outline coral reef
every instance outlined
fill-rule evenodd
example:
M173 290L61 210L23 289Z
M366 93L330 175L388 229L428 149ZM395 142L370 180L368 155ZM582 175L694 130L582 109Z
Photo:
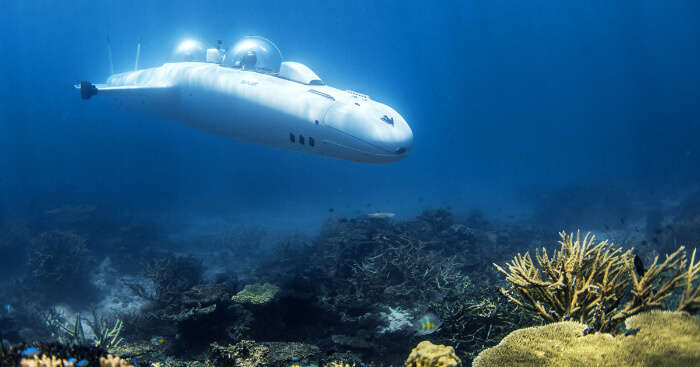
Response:
M110 350L119 346L125 340L120 336L123 326L122 320L118 319L113 320L113 325L109 326L109 320L101 316L93 308L92 315L92 320L86 320L90 331L92 332L92 337L87 339L85 335L81 315L77 314L73 323L67 323L62 314L54 309L50 309L44 316L47 327L52 335L60 344L77 346L84 345L89 345Z
M47 304L63 302L73 305L83 305L88 303L96 297L94 287L90 282L90 275L94 266L94 261L87 247L85 239L79 235L69 232L52 231L43 233L33 239L28 261L29 272L25 278L25 284L41 301Z
M255 284L249 284L231 298L234 302L244 304L255 304L259 305L268 303L272 301L280 291L279 287L273 284L267 283L257 283Z
M163 304L170 304L184 292L193 286L201 283L203 272L202 262L191 257L179 257L168 255L153 259L146 267L143 274L146 278L152 281L155 294L151 297L155 302ZM150 298L144 294L144 298Z
M654 310L633 316L626 321L627 334L614 336L610 334L598 333L583 335L587 325L574 321L564 321L515 331L502 340L499 344L480 353L473 363L473 367L520 366L619 366L690 366L700 364L700 319L686 313Z
M107 354L103 349L91 346L69 346L56 343L34 343L30 345L25 343L20 343L7 347L0 348L0 366L17 366L23 358L36 361L44 358L44 355L51 362L67 360L73 358L77 361L85 360L88 366L100 366L100 358L105 357ZM22 353L29 347L36 348L37 352L33 355L27 355ZM61 363L59 367L64 367Z
M421 342L413 349L404 363L404 367L461 367L462 363L460 359L455 353L454 348L450 346L436 345L427 340Z
M250 340L243 340L233 345L223 346L215 343L211 345L211 349L215 357L213 360L215 366L222 367L287 367L295 363L301 367L302 361L307 362L314 362L318 365L317 360L320 353L320 349L313 345L301 343L265 342L260 343Z
M560 232L560 249L549 258L545 248L536 252L537 266L529 254L517 255L507 266L507 270L494 263L495 268L504 275L511 286L508 290L501 288L501 292L512 302L549 322L574 320L587 324L591 330L612 331L626 318L647 310L665 308L663 301L686 281L686 295L678 310L693 311L695 307L699 290L693 288L693 283L698 271L693 258L687 272L682 271L687 263L683 246L659 264L657 257L647 269L642 270L635 266L631 249L624 252L605 241L596 243L594 235L586 234L582 239L578 231L576 235ZM631 299L621 306L622 301L629 294Z
M42 355L42 357L35 356L32 358L23 358L20 362L20 367L75 367L78 362L76 358L58 358L54 356L48 357L46 355ZM100 357L99 362L101 367L135 367L124 360L118 357L107 355L107 357Z

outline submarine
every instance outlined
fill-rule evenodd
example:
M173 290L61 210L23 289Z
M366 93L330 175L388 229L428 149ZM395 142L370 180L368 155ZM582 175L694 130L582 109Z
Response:
M330 87L307 66L299 62L283 61L280 49L271 41L261 36L246 36L225 51L219 42L216 48L205 48L202 43L194 40L186 40L179 44L173 54L173 60L158 67L138 69L139 44L134 71L112 74L104 84L94 84L85 80L75 85L83 100L102 96L123 107L159 116L217 135L241 141L294 151L358 162L375 163L395 162L406 157L413 146L413 133L405 119L394 109L361 93Z

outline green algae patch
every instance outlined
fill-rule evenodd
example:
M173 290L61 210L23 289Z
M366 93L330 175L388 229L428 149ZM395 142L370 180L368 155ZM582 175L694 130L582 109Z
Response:
M243 290L239 291L236 295L232 296L232 300L237 303L246 304L266 304L273 300L280 290L278 286L268 283L256 283L246 285Z
M679 366L700 365L700 319L687 313L662 311L651 311L630 317L625 323L630 335L615 336L605 333L583 335L586 325L576 322L560 322L516 330L503 339L499 344L480 353L473 363L473 367L518 366L524 367L591 366Z

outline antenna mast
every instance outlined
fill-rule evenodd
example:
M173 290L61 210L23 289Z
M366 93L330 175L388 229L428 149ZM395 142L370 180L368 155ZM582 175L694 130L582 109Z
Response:
M107 36L107 40L108 46L107 44L108 52L109 63L110 71L110 75L113 75L114 73L113 63L112 50L110 38L111 37Z
M141 48L142 36L141 38L140 36L137 44L136 57L135 62L134 71L138 70L139 61Z

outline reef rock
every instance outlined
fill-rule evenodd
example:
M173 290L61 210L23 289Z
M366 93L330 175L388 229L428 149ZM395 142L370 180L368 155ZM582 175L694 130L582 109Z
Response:
M651 311L633 316L626 320L626 332L617 336L605 333L583 335L586 325L576 322L567 321L516 330L503 339L499 344L480 353L473 363L473 367L520 366L622 366L700 366L700 319L686 313L662 311Z

